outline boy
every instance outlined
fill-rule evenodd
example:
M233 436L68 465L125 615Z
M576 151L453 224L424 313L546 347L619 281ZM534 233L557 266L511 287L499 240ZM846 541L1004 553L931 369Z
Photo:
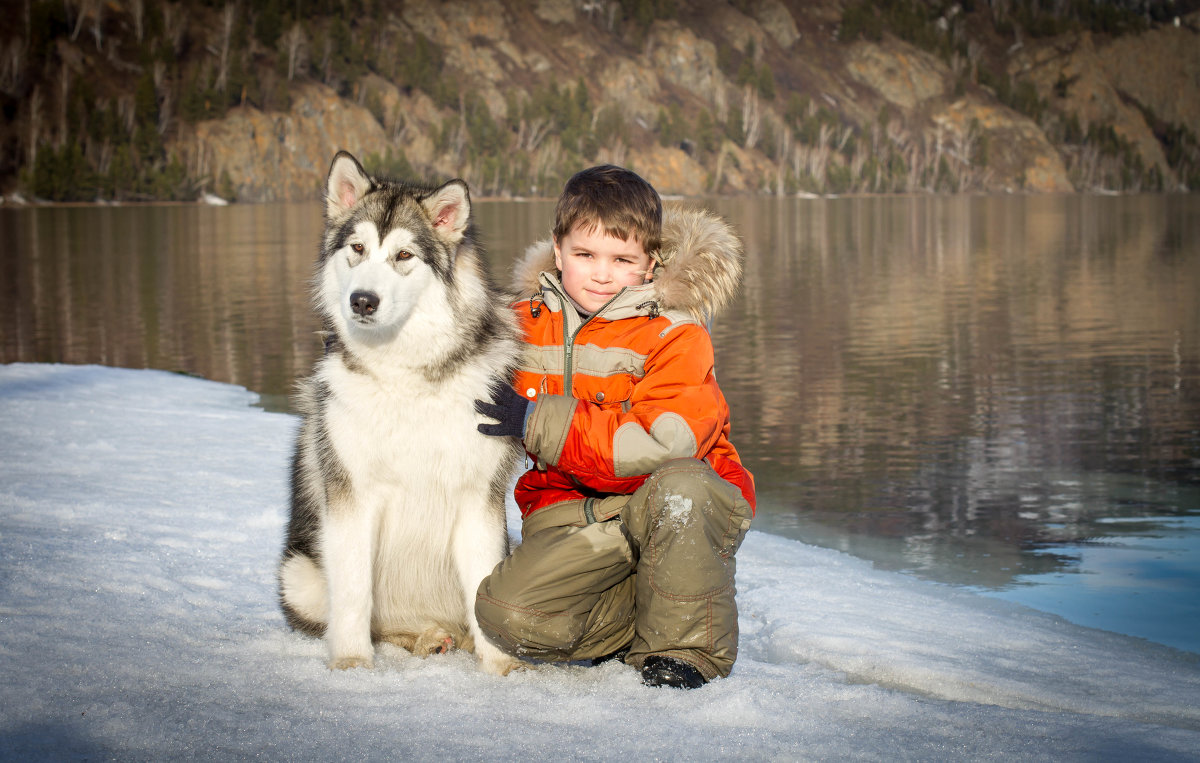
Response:
M619 658L640 670L646 685L694 688L729 673L737 655L734 554L752 521L754 482L729 441L729 410L713 374L713 348L703 321L734 294L740 275L740 243L723 222L704 212L672 212L664 223L660 197L644 179L623 168L599 165L570 178L557 203L552 241L533 246L518 267L524 298L515 305L527 344L512 387L498 385L491 401L477 401L476 410L500 423L478 425L484 434L518 436L536 465L519 479L514 494L523 516L522 543L480 585L475 606L480 626L495 643L520 657L550 661Z

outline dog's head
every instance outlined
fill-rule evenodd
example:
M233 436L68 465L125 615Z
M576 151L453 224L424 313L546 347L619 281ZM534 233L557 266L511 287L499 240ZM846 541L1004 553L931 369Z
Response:
M343 150L334 157L326 182L326 227L320 262L318 301L328 319L366 342L371 334L392 334L421 309L423 300L435 300L443 290L429 288L439 282L450 283L459 246L468 244L472 208L466 183L454 179L435 189L370 176L353 156Z

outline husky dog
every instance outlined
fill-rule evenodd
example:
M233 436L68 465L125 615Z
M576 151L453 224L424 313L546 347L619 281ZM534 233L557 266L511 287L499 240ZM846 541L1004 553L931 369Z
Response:
M519 442L478 433L474 399L488 399L491 384L510 378L520 344L514 317L491 290L474 239L468 188L458 179L433 190L369 176L352 155L338 152L327 177L326 225L314 287L315 304L325 323L327 352L299 387L298 406L303 417L293 460L291 517L279 571L280 599L287 621L294 629L326 639L331 669L372 666L375 640L392 642L422 656L452 648L473 649L483 670L501 675L520 665L481 635L473 612L477 585L508 552L504 497L519 460Z

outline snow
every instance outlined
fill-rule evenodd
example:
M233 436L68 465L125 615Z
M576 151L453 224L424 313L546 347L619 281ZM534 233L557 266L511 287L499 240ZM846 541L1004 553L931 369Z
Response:
M0 758L236 759L672 759L1119 759L1194 760L1200 757L1200 658L1138 639L1076 626L1049 614L874 568L854 557L751 530L737 558L742 652L731 676L692 692L642 687L635 671L621 664L546 666L501 678L485 675L461 652L421 660L389 645L379 647L375 670L328 671L322 643L288 631L276 606L274 572L287 511L289 455L297 418L252 407L258 397L241 388L163 372L96 367L21 364L0 366L0 716ZM511 505L509 523L516 537L520 524Z

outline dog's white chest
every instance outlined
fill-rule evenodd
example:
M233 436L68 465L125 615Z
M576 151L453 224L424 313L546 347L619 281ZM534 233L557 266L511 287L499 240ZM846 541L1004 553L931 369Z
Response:
M340 380L330 404L329 433L341 460L359 483L381 483L427 493L453 494L454 489L473 480L486 482L489 475L481 475L469 465L483 456L489 460L501 444L479 433L476 428L479 418L474 409L474 397L461 381L438 387L420 379L405 380L402 374L384 387L368 377Z

